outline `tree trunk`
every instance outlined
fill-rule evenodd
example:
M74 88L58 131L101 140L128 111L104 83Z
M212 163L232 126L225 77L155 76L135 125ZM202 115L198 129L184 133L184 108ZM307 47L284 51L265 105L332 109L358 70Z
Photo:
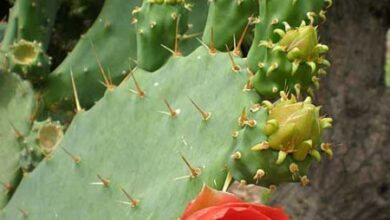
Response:
M310 174L311 184L308 188L293 184L289 184L279 187L273 199L273 204L278 204L283 206L293 219L300 220L321 220L326 219L339 220L366 220L370 219L381 220L390 219L390 90L384 86L384 65L386 33L389 25L390 0L335 0L333 6L327 14L328 20L320 29L322 42L328 44L331 50L328 57L332 64L329 74L322 79L322 87L315 101L323 106L323 111L334 118L334 126L325 139L334 143L334 150L335 154L333 160L323 159L321 163L313 166Z

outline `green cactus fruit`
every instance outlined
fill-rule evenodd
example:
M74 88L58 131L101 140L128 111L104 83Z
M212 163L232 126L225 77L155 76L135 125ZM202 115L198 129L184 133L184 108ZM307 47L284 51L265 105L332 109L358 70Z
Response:
M136 25L137 41L137 62L138 66L148 71L154 71L161 67L171 55L178 56L182 55L179 47L179 36L188 30L188 17L189 7L183 0L166 0L162 1L154 0L148 0L143 3L142 7L136 8L132 12L134 16L133 21Z
M267 56L263 61L258 64L259 69L253 77L251 81L256 90L262 95L266 97L276 97L280 91L288 91L299 96L302 92L311 95L314 89L319 87L319 77L325 73L325 69L329 67L330 63L324 57L324 53L328 52L328 46L318 43L317 30L311 24L307 25L303 23L301 27L294 29L286 29L288 30L277 29L278 33L282 36L278 42L274 43L270 41L261 41L259 45L266 50Z
M9 62L11 72L15 72L19 74L24 78L28 79L33 82L37 82L44 81L47 77L49 73L50 69L50 59L42 49L42 45L36 41L32 42L24 40L21 40L16 42L10 47L10 51L7 55Z
M17 74L9 73L4 73L0 71L0 135L0 209L6 204L13 191L16 187L20 179L21 171L19 168L19 153L23 148L22 144L25 138L25 135L31 130L31 124L30 120L35 109L36 105L32 88L30 84L20 79L20 78Z
M58 144L62 139L63 135L63 126L57 121L54 122L49 119L43 121L35 121L29 134L25 138L23 145L24 149L21 153L20 166L25 172L29 172L33 170L39 163L44 157L50 157L51 154L55 149Z
M308 183L307 172L313 158L318 161L322 158L319 152L320 138L323 133L323 129L331 126L331 119L319 117L319 108L312 104L310 98L298 103L294 95L289 99L286 94L282 92L282 98L273 104L265 100L264 104L265 108L261 109L260 107L246 116L246 120L253 120L263 122L259 119L266 117L266 122L255 127L246 126L239 130L237 135L236 148L228 163L229 170L234 178L248 183L252 183L267 187L285 182L295 182L299 181L304 185ZM330 153L325 151L326 155Z
M234 52L239 55L240 49L240 44L242 44L246 34L251 31L252 25L258 21L257 17L259 8L258 4L258 0L242 0L238 1L226 0L210 1L209 13L202 40L210 47L214 47L218 50L222 51L226 51L226 45L230 48L235 48Z
M260 46L262 42L266 42L275 43L279 41L281 37L280 33L282 29L297 28L304 22L308 24L312 24L314 26L326 19L326 9L331 6L333 0L312 0L308 1L304 0L260 0L259 7L260 21L255 28L255 37L252 46L249 51L248 56L248 65L251 72L256 73L261 68L261 64L266 60L269 55L267 48Z
M211 57L203 46L186 57L170 59L162 68L152 74L139 69L131 75L113 91L109 92L88 111L78 112L50 160L43 160L35 170L24 178L0 218L6 220L20 218L20 210L27 212L29 220L58 218L62 219L132 219L136 220L153 219L178 219L186 205L200 190L205 183L220 190L224 184L226 175L225 160L233 149L231 133L236 126L236 120L242 108L259 102L259 98L255 91L242 91L248 80L245 70L245 61L239 57L235 59L236 64L243 67L241 71L232 70L228 54L218 53Z

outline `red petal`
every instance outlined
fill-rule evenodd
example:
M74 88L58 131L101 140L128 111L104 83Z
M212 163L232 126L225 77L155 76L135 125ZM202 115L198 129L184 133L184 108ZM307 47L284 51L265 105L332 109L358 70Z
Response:
M274 208L258 204L252 203L244 203L230 203L222 205L207 208L197 211L190 216L185 220L235 220L239 219L252 220L289 220L289 217L284 213L282 209L278 208Z
M201 192L199 194L195 199L191 201L189 205L186 208L183 214L180 219L184 220L191 215L199 210L214 206L216 206L228 203L233 203L242 202L239 198L232 194L215 190L205 185L204 185Z

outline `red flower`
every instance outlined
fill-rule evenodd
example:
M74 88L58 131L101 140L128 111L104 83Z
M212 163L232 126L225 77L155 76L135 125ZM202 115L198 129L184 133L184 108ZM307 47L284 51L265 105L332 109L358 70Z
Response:
M232 194L214 190L206 186L205 185L200 193L186 208L180 220L289 220L289 217L285 214L281 208L274 208L254 203L247 203Z

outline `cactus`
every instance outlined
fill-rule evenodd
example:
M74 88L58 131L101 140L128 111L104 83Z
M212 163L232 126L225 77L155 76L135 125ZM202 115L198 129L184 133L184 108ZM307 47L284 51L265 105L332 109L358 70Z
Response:
M1 45L3 50L10 46L14 41L23 39L29 41L36 41L41 43L43 50L46 50L47 48L55 18L61 2L60 0L37 0L33 1L27 0L20 0L16 1L12 9L8 27L6 38Z
M212 1L207 13L207 1L158 0L129 0L106 0L97 20L63 62L48 76L49 58L44 53L46 43L40 47L39 41L17 39L12 47L7 48L7 62L0 65L7 72L0 74L0 90L16 90L17 84L29 85L12 72L22 73L25 79L35 83L35 92L29 86L23 96L7 92L0 93L1 98L21 106L6 105L4 115L8 116L11 109L22 109L9 121L0 121L8 135L12 131L12 144L0 145L7 153L7 164L2 173L14 173L3 180L17 185L20 172L24 174L22 180L6 206L0 213L0 219L163 219L177 219L186 205L201 189L203 184L226 190L233 179L271 188L282 183L297 182L307 185L309 181L307 172L313 161L319 161L322 153L332 157L331 145L320 142L324 129L330 127L332 120L321 116L320 109L306 95L318 87L318 78L329 64L324 55L328 48L319 42L317 32L319 18L324 18L327 0L283 0L286 4L273 0ZM10 16L6 36L11 36L15 19ZM201 47L195 46L196 38L202 32ZM7 202L9 197L0 198L0 205ZM246 46L251 43L252 46L246 58ZM15 5L22 4L23 0L17 0ZM14 83L6 83L10 76ZM252 28L255 34L252 40Z
M54 111L61 109L72 109L72 86L69 72L73 70L75 81L81 85L78 89L80 101L84 106L89 107L103 95L105 88L112 88L114 84L119 82L137 62L137 46L135 29L135 25L129 25L129 11L132 11L141 4L139 0L129 0L125 3L120 0L114 0L110 1L106 1L100 14L97 20L87 33L80 40L69 56L64 60L62 64L55 69L48 80L48 86L45 90L44 98L46 106ZM193 25L189 34L200 29L204 23L205 18L199 15L205 14L203 10L207 2L201 2L194 7L194 12L188 19ZM183 50L183 54L187 54L194 49L194 43L195 39L190 39L183 35ZM194 20L200 17L195 23Z
M173 56L181 56L181 53L178 47L178 35L183 34L187 29L188 11L190 6L186 5L182 0L174 1L156 1L150 0L143 3L142 7L133 9L134 20L137 30L137 62L140 67L146 70L153 71L161 67L170 56L172 50Z
M248 26L256 22L256 17L258 14L258 1L256 0L230 1L232 0L220 0L218 1L211 1L209 11L208 18L203 36L203 41L208 45L215 44L212 46L221 51L226 50L226 45L230 48L234 47L236 49L233 51L239 54L240 50L240 44L242 43L246 33L250 31ZM237 42L235 46L234 44L235 38Z
M252 73L256 73L252 80L253 85L259 93L265 97L277 97L280 91L288 91L295 94L308 93L310 96L319 85L319 75L325 74L325 68L329 67L329 62L320 55L327 51L327 46L318 43L318 37L314 25L325 20L325 9L331 4L331 0L308 1L296 0L286 0L282 3L276 0L260 0L260 23L256 25L254 41L248 55L248 62L249 68Z
M21 74L25 78L29 79L33 83L44 81L47 77L49 73L50 62L50 58L46 55L42 48L42 44L35 41L33 42L26 41L22 39L22 40L16 42L10 47L10 51L7 56L9 67L9 72L15 72Z
M49 219L56 215L62 219L154 219L171 219L178 218L186 203L199 192L204 182L220 189L224 183L226 172L224 168L225 160L233 149L231 143L233 139L231 134L236 126L236 120L244 106L248 108L259 100L255 92L241 92L248 80L245 72L236 73L231 67L228 54L209 55L206 49L200 48L187 57L171 59L165 66L152 75L140 70L134 73L135 82L131 76L113 91L107 91L104 97L88 112L79 112L50 160L44 160L35 171L24 178L13 198L3 213L3 219L12 219L20 215L17 207L29 213L29 219ZM39 204L34 201L38 195L42 198ZM243 60L236 60L236 64L244 66ZM132 200L127 198L122 189L131 196ZM68 207L70 200L73 207L80 207L76 209ZM189 169L181 156L189 163ZM64 193L58 194L59 186ZM53 203L53 192L57 195ZM189 81L193 86L185 86ZM200 114L196 106L202 109ZM29 192L29 198L24 197Z
M331 118L321 118L319 115L319 107L314 106L309 97L303 102L297 102L295 95L289 99L286 94L282 91L282 98L274 104L267 101L262 102L266 109L253 108L251 112L240 117L240 123L243 128L238 131L236 148L229 161L228 166L233 177L246 183L250 183L257 184L268 187L278 185L283 182L290 182L299 181L304 185L308 183L307 172L313 158L318 161L321 159L319 151L320 139L323 129L331 126ZM244 127L246 121L251 120L260 121L263 123L254 128Z
M0 209L5 205L8 199L16 188L18 181L21 177L21 173L19 169L19 153L23 148L22 142L23 143L25 135L29 132L31 125L31 113L34 112L36 105L33 91L30 84L28 82L24 82L15 74L0 73L0 101L1 105L0 110L0 135L1 139L0 144L0 181L1 185L0 196Z

